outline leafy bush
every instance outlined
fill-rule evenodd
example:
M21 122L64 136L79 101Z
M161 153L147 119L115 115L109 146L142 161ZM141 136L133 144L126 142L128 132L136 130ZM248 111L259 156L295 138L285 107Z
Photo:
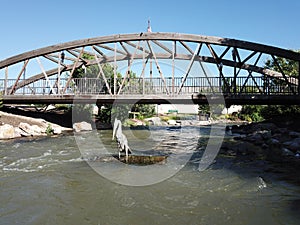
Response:
M159 118L164 122L166 122L171 118L167 116L163 116Z
M283 116L287 117L300 116L300 106L296 105L287 106L283 105L271 105L264 107L261 111L261 116L265 119L270 119Z
M46 129L46 134L48 135L52 135L54 133L54 129L52 127L50 123L49 123Z
M242 121L243 120L250 122L258 122L264 120L264 118L261 114L262 109L267 106L253 105L244 105L241 112L240 111L239 117Z
M168 119L173 120L180 120L180 116L176 115L172 115L168 117L170 118Z
M124 126L128 127L136 125L135 124L135 122L130 119L126 119L124 123Z
M71 107L69 105L65 104L56 104L55 107L57 110L61 110L68 111Z

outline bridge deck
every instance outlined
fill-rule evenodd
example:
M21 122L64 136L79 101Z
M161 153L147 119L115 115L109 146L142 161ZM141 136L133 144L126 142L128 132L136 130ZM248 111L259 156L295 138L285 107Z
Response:
M123 103L164 104L205 104L209 102L209 104L216 104L237 105L254 105L281 104L289 105L300 104L300 97L297 95L285 95L284 97L279 95L271 95L267 96L261 95L219 95L221 94L213 95L202 95L195 94L191 95L171 96L166 95L162 95L158 96L154 95L132 95L116 96L116 97L105 95L83 95L79 96L71 95L58 96L58 95L41 96L37 96L11 95L3 96L3 103L6 104L72 104L76 103L81 104L88 104Z

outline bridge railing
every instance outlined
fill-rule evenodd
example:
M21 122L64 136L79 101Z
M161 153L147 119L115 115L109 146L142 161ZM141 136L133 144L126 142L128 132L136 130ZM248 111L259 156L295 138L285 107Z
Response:
M210 94L232 94L236 95L247 94L263 94L267 95L298 94L298 85L292 84L293 78L288 78L289 84L282 80L276 80L266 77L255 77L251 78L244 76L246 77L239 77L235 79L232 77L227 77L223 79L219 77L191 77L187 78L182 87L182 78L167 78L164 80L160 78L148 78L144 80L138 79L131 79L131 82L122 90L121 94L182 94L180 95L197 93Z
M235 78L231 77L222 78L218 77L188 77L183 83L183 79L178 77L172 78L132 78L128 79L120 78L116 79L116 86L113 79L107 79L106 82L102 79L98 78L74 78L68 83L66 78L58 80L53 78L49 79L41 79L33 82L29 79L21 80L16 84L14 79L0 79L0 90L4 96L12 94L19 95L53 95L57 94L62 95L105 95L111 93L116 93L122 95L182 95L189 95L197 93L208 94L224 94L241 95L248 94L271 95L285 95L298 94L298 85L292 84L293 78L287 78L288 82L286 80L260 76L261 77L240 77ZM116 91L114 91L114 87L116 87Z

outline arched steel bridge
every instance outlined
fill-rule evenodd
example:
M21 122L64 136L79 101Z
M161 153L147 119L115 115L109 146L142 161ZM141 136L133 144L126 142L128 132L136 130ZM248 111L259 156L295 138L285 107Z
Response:
M233 39L188 34L170 33L147 33L122 34L79 40L51 46L23 53L0 61L0 89L4 104L55 103L73 103L74 99L78 102L112 103L117 99L121 101L138 101L144 103L176 103L203 103L210 99L218 100L224 97L226 104L300 104L299 72L300 54L296 52L266 45ZM298 63L298 74L285 74L284 69L280 67L279 58L287 59ZM273 71L265 68L266 59L272 60L280 72ZM75 75L81 70L81 78Z

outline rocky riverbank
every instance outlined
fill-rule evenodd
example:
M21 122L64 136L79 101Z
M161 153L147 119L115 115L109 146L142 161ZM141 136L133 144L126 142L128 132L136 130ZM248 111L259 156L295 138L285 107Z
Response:
M234 139L235 140L241 142L250 144L259 147L264 155L275 160L279 156L280 158L287 157L296 159L300 158L300 132L289 129L289 127L280 127L274 123L252 123L254 124L242 125L238 126L236 125L231 127L231 132L233 135L238 134ZM242 154L246 154L250 152L246 150L248 148L244 148Z
M254 123L246 125L239 125L228 126L228 131L232 136L223 143L219 154L224 157L229 157L239 162L249 163L262 162L261 169L266 172L270 171L273 173L279 174L284 180L289 180L300 185L300 131L293 128L295 124L285 123L274 121L276 122L270 122Z
M57 135L67 132L73 131L73 129L61 126L54 123L49 122L43 119L39 119L23 116L13 114L4 112L0 112L0 139L10 139L24 137L45 136L50 134Z
M83 122L74 123L72 127L65 127L55 123L46 120L41 118L34 118L0 111L0 140L12 139L24 137L32 137L52 135L58 135L69 132L76 132L87 131L92 130L92 126L88 123L83 121Z

